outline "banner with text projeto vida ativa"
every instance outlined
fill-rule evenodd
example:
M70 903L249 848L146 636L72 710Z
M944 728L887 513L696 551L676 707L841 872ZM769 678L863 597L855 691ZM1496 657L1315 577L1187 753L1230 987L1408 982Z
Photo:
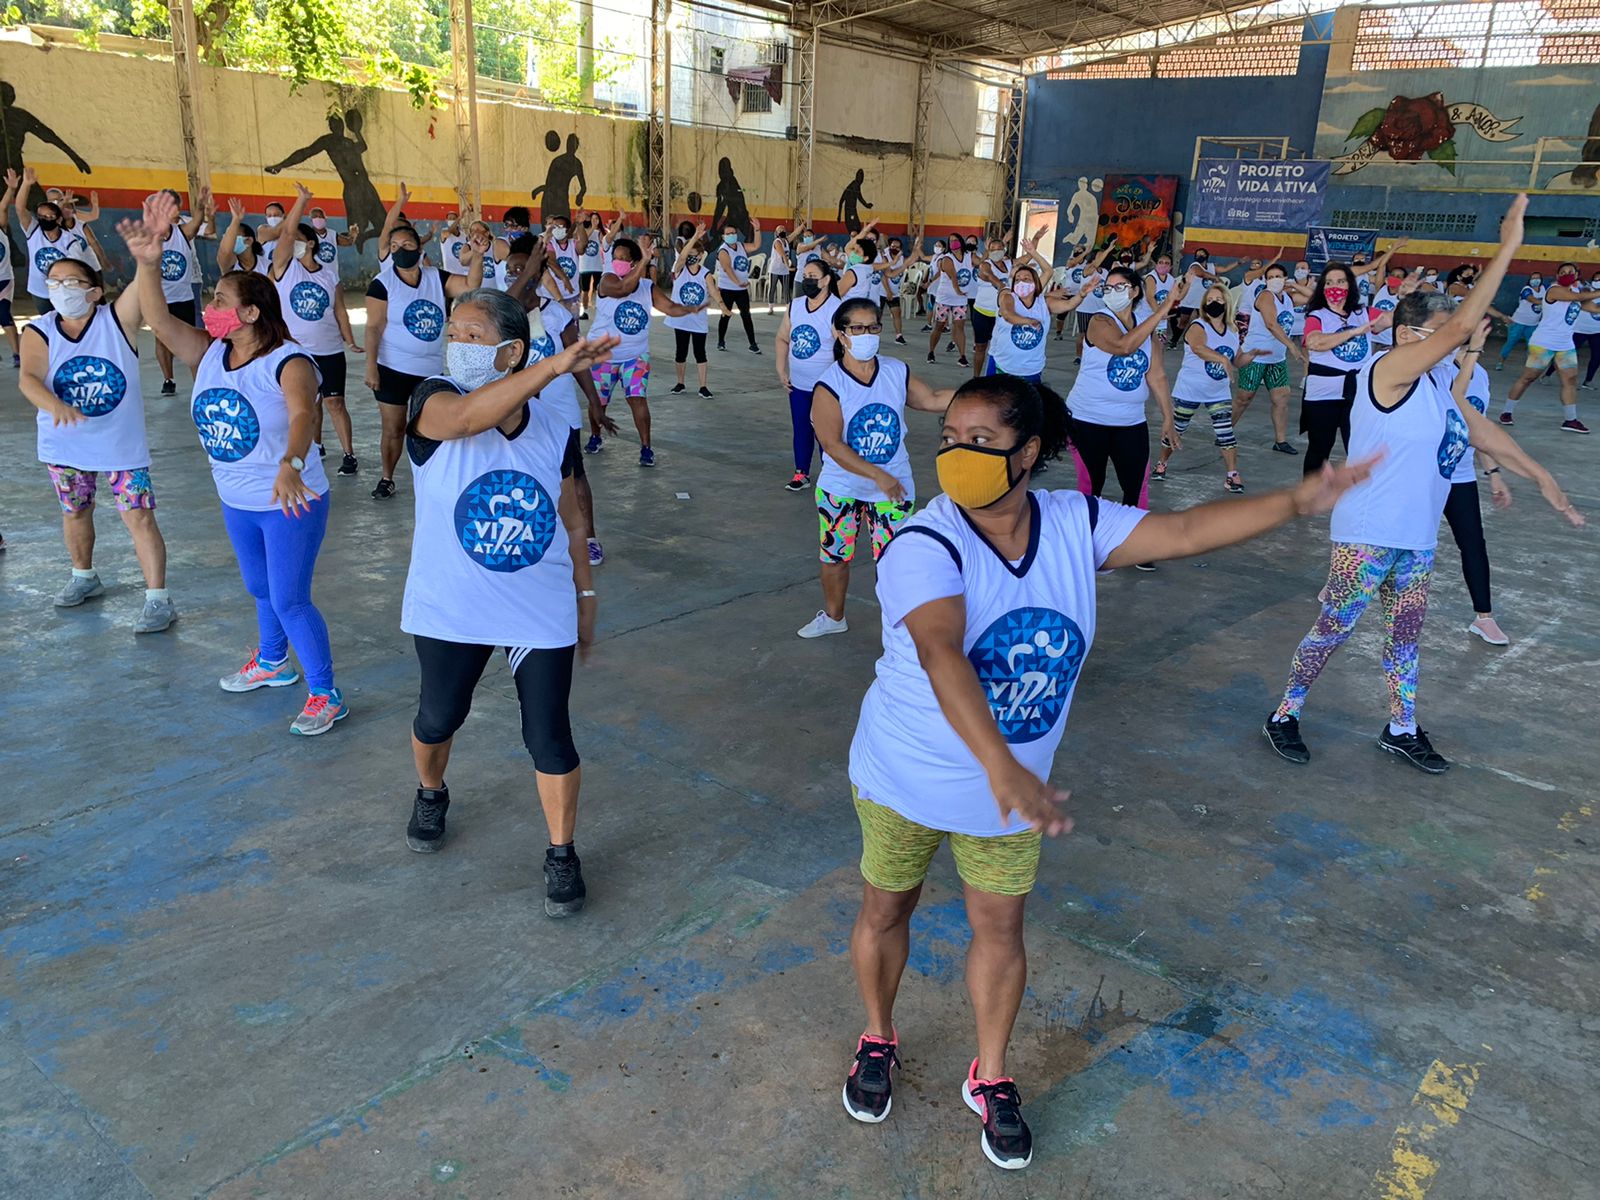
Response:
M1323 220L1326 195L1333 165L1325 161L1232 159L1201 159L1194 183L1188 225L1198 228L1300 233Z

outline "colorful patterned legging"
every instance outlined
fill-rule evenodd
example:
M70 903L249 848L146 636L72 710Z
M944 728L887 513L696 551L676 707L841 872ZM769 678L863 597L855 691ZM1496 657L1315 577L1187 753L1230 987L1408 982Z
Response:
M1418 670L1418 643L1425 616L1434 560L1433 550L1418 551L1336 542L1333 546L1326 600L1316 621L1296 650L1286 691L1276 716L1298 718L1308 691L1335 650L1352 634L1356 622L1376 596L1381 604L1385 628L1382 660L1390 696L1391 720L1398 729L1413 728Z

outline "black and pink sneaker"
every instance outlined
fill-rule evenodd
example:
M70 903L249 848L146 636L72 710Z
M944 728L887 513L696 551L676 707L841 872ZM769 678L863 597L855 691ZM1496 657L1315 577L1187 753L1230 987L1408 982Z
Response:
M1031 1131L1022 1116L1020 1096L1013 1080L1006 1077L993 1080L980 1080L976 1078L977 1059L974 1059L962 1091L965 1102L983 1121L981 1144L985 1156L996 1166L1009 1170L1018 1170L1030 1165L1032 1154Z
M843 1104L848 1114L856 1120L868 1123L879 1123L888 1116L892 1105L892 1072L899 1064L897 1053L898 1039L887 1041L864 1033L859 1040L855 1058L842 1091Z

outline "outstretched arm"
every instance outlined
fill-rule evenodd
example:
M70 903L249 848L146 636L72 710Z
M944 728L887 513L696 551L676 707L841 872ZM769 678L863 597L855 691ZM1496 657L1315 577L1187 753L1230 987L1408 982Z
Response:
M6 177L8 185L15 190L14 206L24 237L31 236L36 225L34 214L28 202L28 198L37 183L37 175L32 167L26 167L19 179L13 170L8 169Z
M139 289L139 302L144 317L155 336L192 370L196 369L211 343L210 337L202 331L179 320L170 313L164 298L159 271L159 264L166 232L178 214L176 203L166 193L157 193L145 201L143 220L125 220L119 224L118 231L136 262L135 287Z
M396 198L386 211L385 220L378 236L378 258L380 263L388 259L390 238L399 221L399 214L409 200L409 192L406 184L400 183Z
M309 145L292 153L278 163L264 168L268 174L277 174L283 170L297 165L324 152L323 138L318 138Z
M228 204L231 217L230 223L219 239L216 258L219 270L223 275L231 272L237 264L237 256L235 252L235 241L242 232L245 207L240 198L230 198Z
M296 195L282 225L283 232L274 242L270 269L271 279L280 280L294 257L294 247L301 219L311 198L311 192L297 181L295 185Z

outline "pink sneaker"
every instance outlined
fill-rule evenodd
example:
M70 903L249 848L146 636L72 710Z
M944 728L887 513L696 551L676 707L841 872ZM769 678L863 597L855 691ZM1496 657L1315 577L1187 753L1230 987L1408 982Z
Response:
M1493 646L1505 646L1509 644L1509 640L1492 616L1477 617L1467 628L1467 631Z
M1030 1165L1032 1154L1031 1132L1020 1111L1021 1099L1014 1082L1009 1076L991 1080L976 1079L977 1060L974 1059L962 1089L963 1101L982 1119L983 1127L980 1143L984 1153L991 1163L1003 1169L1018 1170Z
M263 664L257 651L240 670L219 680L219 685L223 690L236 693L246 692L264 687L279 687L288 686L298 682L299 676L287 659L277 664Z
M858 1041L858 1048L843 1089L842 1098L845 1109L852 1118L865 1123L880 1123L887 1117L892 1107L892 1070L899 1065L897 1053L897 1035L889 1041L864 1033Z

